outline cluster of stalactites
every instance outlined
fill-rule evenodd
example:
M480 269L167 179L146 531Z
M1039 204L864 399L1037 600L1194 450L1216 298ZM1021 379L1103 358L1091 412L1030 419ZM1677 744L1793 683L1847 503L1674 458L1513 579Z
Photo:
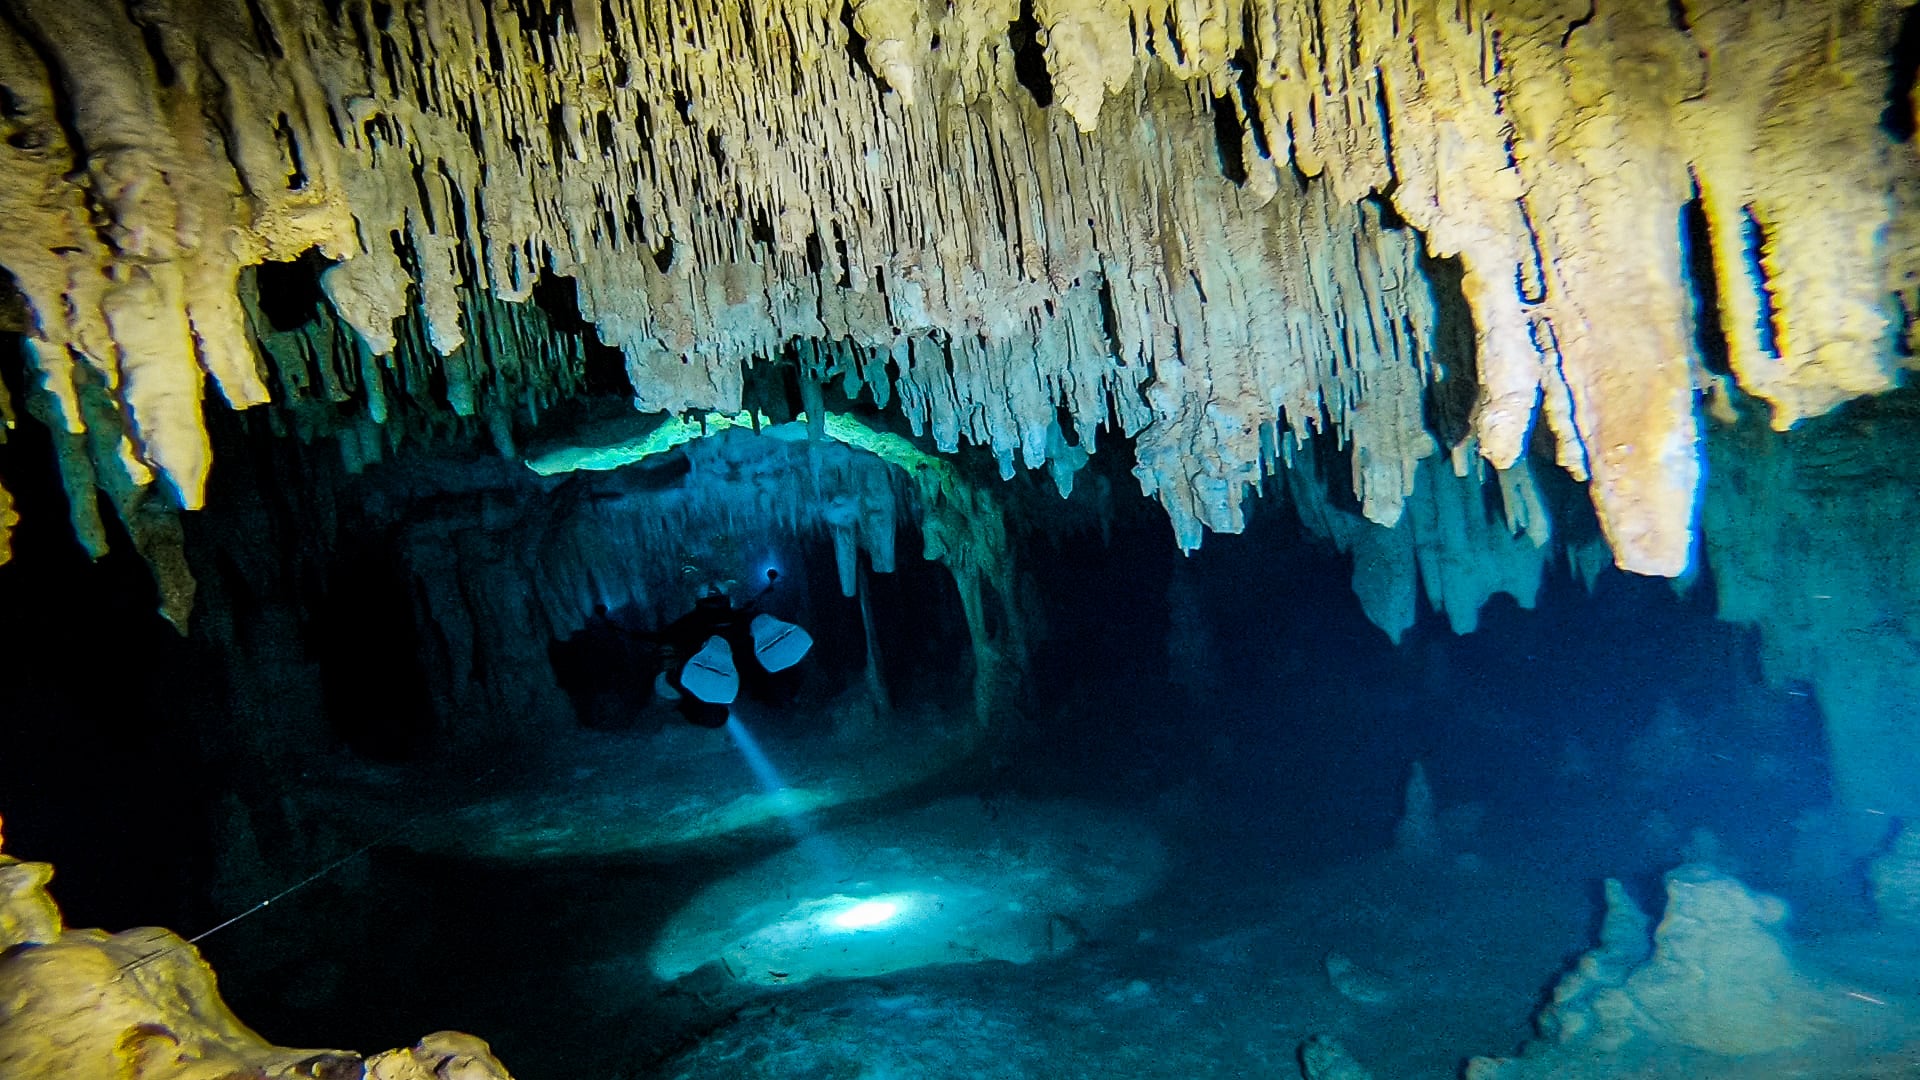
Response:
M242 278L242 296L261 357L280 393L275 409L304 441L334 436L349 473L389 456L409 440L429 442L464 438L481 432L503 458L516 455L515 430L534 426L545 412L583 387L588 343L580 334L560 332L541 308L462 289L455 298L464 331L462 343L444 355L432 341L427 320L412 312L394 323L392 347L376 354L366 340L324 305L290 328L277 328L261 311L262 287L249 275Z
M1286 491L1306 528L1353 558L1352 586L1367 617L1396 642L1416 623L1421 593L1434 611L1445 614L1454 633L1469 634L1477 628L1481 611L1496 594L1510 595L1521 608L1531 609L1556 550L1553 522L1528 460L1523 458L1511 469L1496 472L1466 444L1448 460L1434 456L1420 465L1406 511L1394 526L1384 529L1335 504L1312 453L1289 453L1285 471ZM1591 552L1580 544L1562 543L1574 571L1592 579Z
M1433 442L1419 427L1417 393L1432 372L1417 240L1361 201L1379 191L1437 255L1458 256L1478 338L1477 446L1502 469L1520 459L1537 411L1545 414L1562 466L1591 484L1601 523L1623 567L1671 575L1686 566L1697 477L1693 300L1683 252L1682 207L1698 195L1735 377L1787 423L1893 382L1889 297L1911 252L1895 216L1910 161L1880 129L1895 0L1822 0L1761 11L1741 4L1590 5L1557 0L1037 0L1028 18L1012 0L577 1L532 6L441 0L155 0L135 6L8 0L0 27L0 258L31 306L33 362L68 434L88 426L81 384L96 382L121 415L114 452L136 487L163 474L180 506L200 504L210 455L199 410L206 378L236 407L263 402L270 387L236 295L242 266L317 249L336 260L322 287L373 357L395 348L397 318L418 309L432 350L453 355L468 335L461 288L522 300L543 268L577 279L581 313L624 352L642 409L739 408L743 364L800 339L844 339L887 359L900 401L948 444L965 437L1035 465L1054 446L1084 449L1103 425L1140 438L1142 485L1170 508L1182 544L1240 524L1238 501L1260 470L1262 427L1333 428L1355 444L1368 516L1394 523ZM449 376L448 409L472 407Z

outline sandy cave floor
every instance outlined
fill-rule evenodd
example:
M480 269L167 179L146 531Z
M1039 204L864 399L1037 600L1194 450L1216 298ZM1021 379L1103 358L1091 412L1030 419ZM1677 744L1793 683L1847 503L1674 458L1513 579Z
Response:
M1085 941L1027 963L954 963L785 987L662 982L653 972L651 951L669 922L701 893L693 884L666 900L657 888L660 864L641 870L586 861L545 872L466 878L449 863L430 863L413 920L394 910L369 974L347 973L344 984L404 1002L389 1022L459 1022L485 1033L521 1080L875 1079L1293 1078L1301 1042L1315 1035L1335 1035L1376 1080L1455 1077L1471 1055L1511 1054L1531 1033L1531 1018L1565 966L1592 943L1600 912L1598 882L1550 861L1444 856L1422 862L1386 852L1291 875L1254 857L1226 863L1199 850L1195 838L1169 835L1167 870L1152 895L1101 913ZM1885 1080L1920 1078L1920 1031L1908 1025L1835 1032L1804 1052L1743 1060L1678 1058L1608 1075L1662 1078ZM1920 943L1834 936L1801 944L1801 959L1897 1006L1920 1004ZM444 1001L393 979L397 950L423 947L451 966L436 982L459 989ZM1351 958L1359 991L1381 990L1382 1002L1356 1001L1335 989L1325 963L1335 953ZM483 898L492 926L467 926L431 893ZM678 868L712 882L738 870L739 859ZM541 894L539 911L521 910L502 889ZM896 808L854 823L856 829L884 828Z
M872 979L825 983L758 998L742 1006L696 1044L658 1065L617 1075L694 1080L719 1077L872 1080L887 1078L1285 1078L1299 1075L1298 1048L1311 1035L1333 1035L1378 1079L1454 1077L1472 1055L1510 1054L1531 1032L1531 1016L1567 960L1585 947L1598 912L1597 891L1529 867L1475 860L1418 867L1384 854L1232 897L1212 893L1206 880L1174 872L1173 885L1117 921L1106 936L1069 955L1026 965L954 965ZM1802 1052L1736 1060L1677 1056L1610 1076L1856 1080L1920 1077L1920 1030L1837 1032ZM1353 1001L1333 989L1324 964L1330 951L1350 956L1389 998L1374 1005ZM1916 990L1910 950L1899 976L1860 986L1911 1001ZM1858 956L1861 943L1835 941L1825 951ZM1884 957L1885 941L1865 946Z

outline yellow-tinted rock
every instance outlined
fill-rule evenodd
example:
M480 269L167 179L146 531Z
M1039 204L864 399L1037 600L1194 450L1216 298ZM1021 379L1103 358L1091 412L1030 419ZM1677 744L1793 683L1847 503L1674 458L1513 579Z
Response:
M388 1051L364 1063L350 1052L301 1050L273 1046L240 1022L220 999L214 975L195 947L166 929L142 928L111 935L100 930L65 930L45 887L53 872L47 864L22 862L0 855L0 1075L10 1080L231 1080L241 1077L319 1077L341 1080L367 1075L384 1080L511 1080L483 1042L465 1034L443 1032L428 1036L412 1049Z

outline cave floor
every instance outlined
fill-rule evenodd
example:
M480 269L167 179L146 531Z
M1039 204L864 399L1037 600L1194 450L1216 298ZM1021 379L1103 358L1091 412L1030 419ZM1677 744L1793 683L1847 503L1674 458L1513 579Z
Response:
M1311 1035L1334 1035L1378 1077L1453 1076L1466 1055L1509 1049L1525 1036L1539 989L1585 938L1593 904L1575 884L1516 892L1512 875L1490 868L1417 867L1383 856L1259 889L1191 867L1175 868L1168 887L1072 955L1026 965L951 965L883 979L821 985L754 1002L692 1049L641 1075L680 1078L722 1077L1284 1077L1298 1074L1297 1049ZM1349 956L1360 969L1351 993L1386 998L1365 1004L1342 995L1326 975L1328 953Z
M346 824L346 835L361 842L377 838L425 854L493 860L604 858L677 858L785 832L788 819L885 798L936 776L977 749L981 730L967 719L923 710L905 722L880 724L856 702L841 702L824 735L792 738L762 735L778 773L759 776L732 734L666 720L653 734L606 734L575 730L551 739L533 755L436 768L431 776L414 766L379 766L344 760L316 764L297 796L309 818Z
M730 1004L695 1025L704 1028L686 1049L617 1075L682 1080L725 1077L875 1080L886 1077L1117 1078L1289 1077L1299 1075L1298 1048L1311 1036L1333 1036L1376 1078L1455 1077L1472 1055L1511 1055L1526 1038L1547 987L1590 942L1599 907L1595 887L1542 866L1443 855L1422 861L1385 853L1259 888L1197 866L1176 867L1158 896L1125 912L1100 936L1067 955L1028 964L953 964L869 979L818 983ZM1920 1076L1920 1036L1907 1013L1875 1029L1831 1032L1800 1051L1735 1060L1696 1054L1592 1062L1584 1076L1755 1078L1790 1076L1829 1080ZM1896 1003L1913 1000L1911 968L1881 960L1873 965L1905 972L1864 986ZM1885 944L1835 940L1824 951L1830 956L1886 956ZM1355 972L1336 982L1328 974L1330 953L1351 959Z
M520 1080L766 1078L786 1080L1167 1078L1296 1077L1302 1041L1333 1035L1375 1079L1456 1077L1473 1055L1511 1055L1531 1033L1531 1020L1561 971L1594 941L1600 892L1588 869L1522 855L1372 855L1293 871L1168 828L1171 859L1157 892L1111 911L1079 946L1025 963L956 963L786 987L665 984L649 971L648 948L674 914L744 861L737 855L695 863L634 865L596 859L496 865L416 856L387 860L388 902L379 912L366 948L332 976L336 990L280 1017L304 1030L352 1031L357 1016L367 1042L393 1029L460 1025L486 1034ZM1604 1077L1849 1080L1920 1077L1920 1029L1911 1020L1920 1001L1920 943L1831 936L1805 943L1798 954L1889 1005L1883 1024L1827 1033L1802 1052L1751 1058L1655 1057L1552 1075ZM281 992L314 995L325 970L302 964ZM1354 967L1336 986L1327 959L1337 953ZM907 812L897 807L864 814L863 829ZM756 858L779 858L780 844L768 844ZM249 994L234 1002L251 1019Z

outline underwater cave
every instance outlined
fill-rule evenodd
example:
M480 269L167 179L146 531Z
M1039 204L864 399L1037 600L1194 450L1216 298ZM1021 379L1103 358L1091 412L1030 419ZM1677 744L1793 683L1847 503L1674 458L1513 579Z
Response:
M1250 0L1249 4L559 0L158 0L122 5L0 0L0 860L0 1080L1157 1079L1920 1077L1920 391L1910 385L1920 284L1920 156L1912 135L1914 8L1864 0L1750 6Z

